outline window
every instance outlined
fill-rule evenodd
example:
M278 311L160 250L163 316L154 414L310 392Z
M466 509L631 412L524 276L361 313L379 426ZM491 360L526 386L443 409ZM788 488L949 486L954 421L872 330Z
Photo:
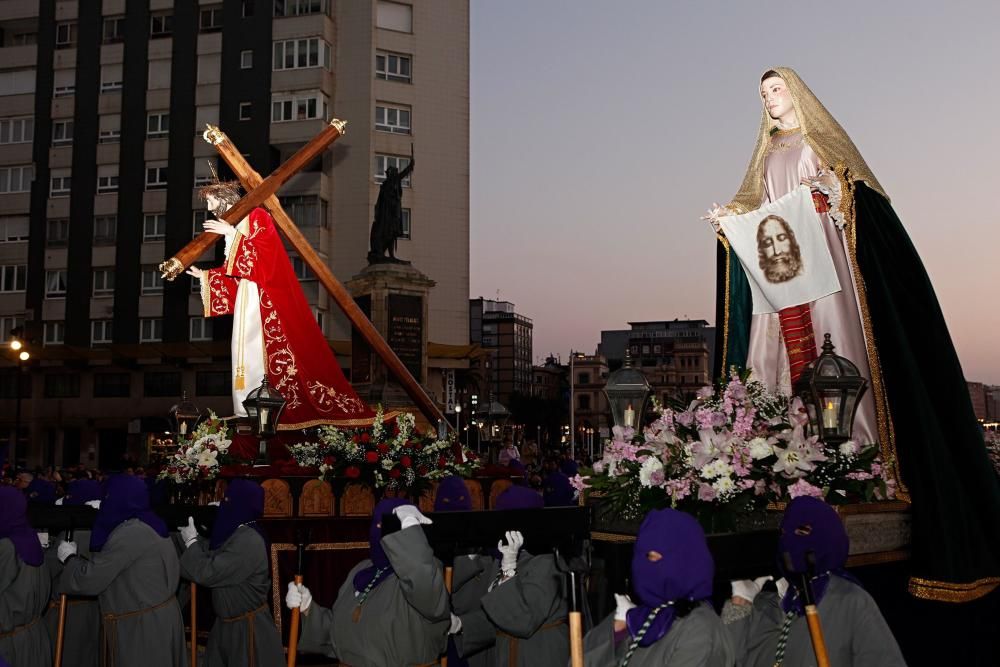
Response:
M577 374L577 384L589 384L591 376L589 372L581 372Z
M193 342L200 341L211 341L213 338L213 322L210 318L200 317L192 317L190 320L189 340Z
M374 176L376 182L381 183L385 178L385 170L389 167L394 167L399 171L403 170L410 164L410 159L405 157L386 155L377 155L375 157L375 165ZM407 175L402 181L402 187L410 187L410 175Z
M29 165L22 166L0 167L0 194L9 193L26 192L30 192L31 184L34 178L33 167Z
M177 397L181 392L181 372L148 372L144 374L144 395L150 397Z
M119 181L118 168L118 164L113 165L98 165L97 192L114 192L118 190Z
M146 190L163 189L167 188L167 175L168 169L166 164L155 164L151 166L147 166L146 173Z
M407 4L392 2L385 0L379 0L377 5L376 20L376 27L396 31L410 33L412 32L412 6Z
M330 45L322 39L317 37L280 41L274 42L273 53L273 70L295 69L324 66L328 70L330 66Z
M23 327L25 318L17 316L8 316L6 317L0 317L0 341L7 341L12 337L11 332L14 328Z
M60 97L74 94L75 90L75 69L59 69L54 71L54 80L53 97Z
M162 318L142 318L140 321L140 342L158 342L162 340Z
M316 318L318 326L321 332L325 337L327 334L327 324L328 316L327 312L318 309L314 305L311 309L315 318Z
M316 277L303 259L298 256L291 256L290 258L295 276L301 281L311 281L316 280Z
M210 158L204 159L200 158L195 160L194 167L194 187L200 187L208 185L215 181L212 171L216 164L214 160Z
M91 345L104 344L112 343L113 331L113 320L92 320L92 326Z
M92 295L95 297L108 296L113 295L115 283L115 273L114 269L106 268L101 269L95 269L93 275L93 288Z
M409 107L382 105L376 105L375 120L375 124L376 130L401 134L411 134L411 112Z
M69 219L48 219L46 225L46 246L53 247L65 246L68 241Z
M330 9L330 4L329 0L275 0L274 5L274 17L283 17L313 14L324 14L329 15Z
M125 20L125 16L117 16L105 18L103 24L103 43L108 44L123 41L124 37Z
M229 373L225 371L200 371L196 373L196 394L200 396L229 396L231 392L231 379Z
M43 328L43 341L44 345L60 345L64 343L65 325L64 321L45 321Z
M56 33L55 48L59 49L64 48L69 48L75 46L77 42L77 24L74 22L60 22L56 24Z
M375 74L376 78L392 81L411 83L411 56L382 51L376 51L376 61Z
M591 406L591 396L588 394L581 394L577 396L578 409L583 410L590 410Z
M105 244L114 243L116 239L117 215L95 216L94 225L94 239L95 244Z
M100 116L99 121L99 143L116 143L120 141L121 132L120 128L121 124L121 118L120 114L105 114Z
M304 195L300 196L290 196L282 198L282 206L291 219L300 227L328 227L327 202L317 195Z
M154 38L159 37L164 37L169 36L172 32L172 14L168 12L158 12L152 14L150 18L151 23L150 32L150 36Z
M26 265L4 265L0 267L0 292L22 292L25 290L26 278Z
M156 214L148 214L144 215L143 236L143 241L156 241L163 240L165 236L166 226L166 217L165 213L158 213Z
M208 212L205 210L197 210L193 212L192 221L192 238L199 236L200 234L204 232L204 224L208 217ZM292 220L297 220L293 216Z
M5 243L11 243L27 241L29 234L29 218L22 216L0 216L0 244Z
M245 18L254 16L254 4L255 0L242 0L242 17Z
M401 238L409 240L412 238L411 229L411 209L407 208L402 208L402 231Z
M123 71L123 66L120 64L109 64L101 66L101 92L108 92L122 89Z
M44 396L47 398L72 398L79 397L80 393L80 375L76 373L51 373L45 375L44 386Z
M210 7L203 8L200 13L200 32L217 32L222 29L223 11L223 7L219 5Z
M71 177L68 175L52 175L50 183L50 197L62 197L69 196L71 188Z
M328 114L328 98L320 91L308 91L286 96L275 96L272 100L272 122L280 122L326 118Z
M47 270L45 275L46 297L64 297L66 293L67 273L66 269L60 269L56 270Z
M163 137L167 135L169 131L169 112L155 112L149 114L147 118L147 136L150 138Z
M95 373L93 380L93 395L97 398L118 398L130 396L130 383L131 378L129 373Z
M53 134L52 141L53 145L72 143L74 124L74 120L58 120L53 122Z
M244 121L251 120L252 108L252 103L248 102L241 102L239 105L239 120Z
M19 33L15 33L11 35L11 46L18 46L33 45L37 44L37 32L23 32Z
M253 50L242 50L240 56L240 65L241 69L252 69L253 65Z
M159 270L155 267L143 267L142 276L141 295L148 295L162 294L163 290L163 279Z
M0 71L0 96L31 94L35 93L35 86L36 72L34 68L23 68Z
M34 122L33 118L9 118L5 119L0 119L0 144L30 143L33 139L33 128Z

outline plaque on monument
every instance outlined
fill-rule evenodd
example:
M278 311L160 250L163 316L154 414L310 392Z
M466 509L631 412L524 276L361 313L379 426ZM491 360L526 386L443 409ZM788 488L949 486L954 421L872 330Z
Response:
M353 384L363 384L372 382L372 350L356 327L352 327L352 368L351 379ZM371 298L368 294L355 297L355 302L367 318L371 319Z
M423 302L420 296L400 294L388 294L388 329L387 342L415 378L423 379Z

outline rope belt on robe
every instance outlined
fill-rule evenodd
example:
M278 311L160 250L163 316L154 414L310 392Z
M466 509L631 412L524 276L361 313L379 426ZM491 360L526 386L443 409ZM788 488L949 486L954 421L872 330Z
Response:
M503 637L509 640L508 666L515 667L518 663L518 655L519 639L522 639L499 630L497 630L496 637ZM541 626L536 632L540 632L560 627L567 624L567 619L564 618Z
M792 387L797 382L806 366L818 357L815 337L809 303L783 309L779 311L779 320L783 338L789 359L790 375ZM812 196L815 209L819 213L827 213L830 209L825 196L818 192L813 192Z
M254 631L256 614L266 609L266 602L258 607L235 617L223 618L219 619L224 623L234 623L243 621L247 621L248 663L248 667L256 666L255 647L255 638Z
M0 639L10 638L20 633L29 629L33 626L40 620L41 616L35 616L32 620L25 624L19 626L15 626L12 630L0 634Z
M163 608L176 601L176 597L172 596L163 602L151 607L118 614L108 613L102 615L102 644L101 667L114 667L117 653L117 622L122 619L142 615Z

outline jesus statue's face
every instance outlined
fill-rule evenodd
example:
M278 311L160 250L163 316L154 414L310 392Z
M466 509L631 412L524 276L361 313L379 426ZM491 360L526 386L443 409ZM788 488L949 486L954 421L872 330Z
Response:
M226 202L212 194L208 194L205 198L207 210L219 216L229 208Z
M784 128L792 128L798 125L791 94L784 80L779 77L770 77L763 80L760 86L761 97L766 111L771 118L778 121L780 126Z

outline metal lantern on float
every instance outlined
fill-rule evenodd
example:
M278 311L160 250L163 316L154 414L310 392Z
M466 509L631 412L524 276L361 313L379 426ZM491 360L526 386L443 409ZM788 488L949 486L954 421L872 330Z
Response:
M633 367L629 347L626 345L625 359L622 367L611 373L604 388L611 410L615 426L639 428L644 410L645 403L650 390L650 386L644 374L639 370Z
M858 368L849 360L834 353L834 346L831 341L831 337L828 332L824 337L821 355L804 369L795 387L795 394L800 397L808 413L810 435L819 435L820 440L829 445L837 445L850 439L859 402L867 389L868 381L860 375Z
M286 402L282 395L268 384L267 375L265 374L261 385L249 393L243 403L244 408L251 422L254 434L260 441L258 459L254 465L267 465L267 453L266 440L276 434L279 421Z
M171 409L171 415L173 419L176 432L179 438L188 438L195 428L200 418L200 409L186 396L186 391L182 391L181 401Z

